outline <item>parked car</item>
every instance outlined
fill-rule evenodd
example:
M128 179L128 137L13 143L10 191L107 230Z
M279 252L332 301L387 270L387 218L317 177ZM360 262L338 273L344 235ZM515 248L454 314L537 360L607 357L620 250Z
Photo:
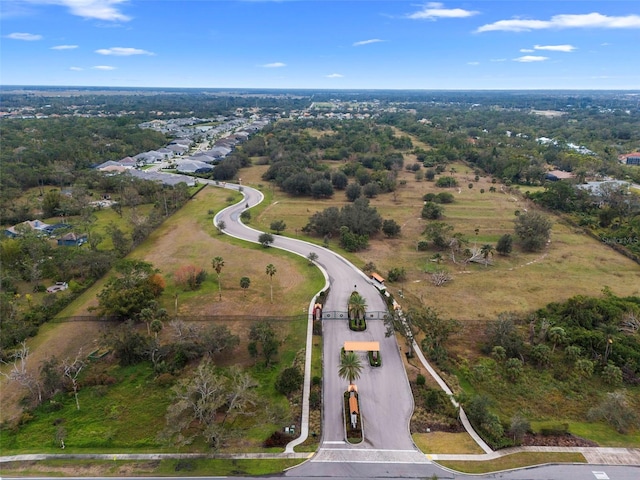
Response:
M55 293L59 291L63 291L67 289L69 287L68 286L67 282L56 282L55 285L48 287L47 290L48 293Z

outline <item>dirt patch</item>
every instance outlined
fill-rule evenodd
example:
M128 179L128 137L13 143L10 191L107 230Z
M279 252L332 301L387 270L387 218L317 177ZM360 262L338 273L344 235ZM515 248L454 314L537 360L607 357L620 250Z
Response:
M570 434L564 435L551 435L529 434L525 434L522 444L524 446L548 446L571 447L595 447L599 446L596 442L581 438Z

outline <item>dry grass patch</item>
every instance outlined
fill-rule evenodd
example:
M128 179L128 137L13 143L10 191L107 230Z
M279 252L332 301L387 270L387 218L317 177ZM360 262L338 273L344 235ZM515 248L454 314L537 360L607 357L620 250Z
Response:
M428 433L413 433L412 437L417 447L423 452L427 454L481 454L484 452L471 437L465 432L458 433L436 432Z
M480 248L485 243L495 244L502 234L512 234L516 210L523 211L537 207L520 195L517 188L510 191L499 183L493 184L490 176L481 176L476 183L472 168L462 164L454 164L455 173L444 172L457 178L460 187L445 189L436 187L434 182L416 181L413 172L401 171L397 180L407 182L399 186L395 194L385 194L371 200L371 205L377 208L383 218L392 218L402 226L402 236L396 239L387 239L381 234L371 239L369 249L347 257L359 266L372 261L384 277L392 267L404 267L408 278L401 284L387 284L393 294L402 288L405 294L404 307L425 303L434 307L445 316L462 320L488 320L505 311L527 311L540 308L551 302L561 301L576 295L598 295L606 285L618 296L640 295L640 269L637 264L597 241L562 223L558 217L549 214L554 222L550 245L544 252L523 253L515 246L513 253L507 257L494 254L492 267L476 264L465 266L455 265L449 258L449 252L441 252L445 260L437 267L447 268L454 280L443 287L435 287L431 282L431 272L437 266L431 259L435 251L418 252L416 248L426 224L420 216L424 194L448 191L454 195L455 203L444 205L445 213L443 220L468 239L470 247ZM319 201L308 198L290 197L260 179L267 166L255 166L243 171L243 182L261 185L270 192L271 202L250 222L259 228L268 229L271 221L283 219L288 224L284 234L302 236L301 230L313 213L332 206L340 207L348 203L339 190L333 198ZM319 244L323 239L309 238ZM497 192L488 192L494 186ZM337 248L333 239L332 248Z
M477 474L500 471L537 465L561 463L588 463L582 454L578 453L538 452L522 452L504 456L494 460L488 461L438 461L439 464L450 469L466 473Z

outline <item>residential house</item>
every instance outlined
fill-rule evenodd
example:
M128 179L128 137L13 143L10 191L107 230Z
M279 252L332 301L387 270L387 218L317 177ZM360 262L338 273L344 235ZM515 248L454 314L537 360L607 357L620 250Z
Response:
M190 159L185 159L177 162L176 170L181 173L196 174L206 173L212 171L214 167L207 163L196 160Z
M180 183L186 183L190 187L194 186L196 182L194 178L184 175L154 172L138 170L128 170L126 173L137 178L153 181L170 186L174 186Z
M87 234L77 234L73 232L70 232L58 239L57 242L58 246L80 246L87 242Z
M14 238L22 236L22 231L29 230L33 230L48 235L50 231L46 230L52 226L39 220L34 220L32 221L26 221L16 225L10 227L5 230L5 235L9 237Z
M576 178L574 173L561 170L553 170L546 173L545 179L551 181L556 181L570 179Z
M627 165L640 165L640 152L634 152L632 153L626 154L618 156L619 161Z

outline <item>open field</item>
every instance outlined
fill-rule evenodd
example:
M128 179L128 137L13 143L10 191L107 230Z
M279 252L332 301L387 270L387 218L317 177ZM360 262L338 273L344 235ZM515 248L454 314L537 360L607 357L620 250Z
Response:
M404 290L404 307L424 303L437 309L443 316L463 320L489 320L506 311L528 311L538 309L551 302L561 301L576 295L599 295L606 285L617 296L640 295L640 266L601 243L562 223L553 214L548 214L554 221L550 245L541 253L524 253L518 250L515 237L513 253L507 257L494 254L491 266L472 264L465 267L454 264L449 258L448 252L441 252L445 259L440 266L448 269L454 280L443 287L435 287L426 272L435 265L431 258L436 251L417 252L417 242L425 239L422 233L427 221L420 217L424 193L448 191L454 195L455 203L445 205L443 221L451 225L468 239L470 247L480 247L486 243L495 244L504 233L513 234L514 212L537 208L515 190L509 191L498 183L493 184L490 177L482 177L475 183L470 168L460 164L455 166L459 187L444 189L436 187L434 182L417 182L412 172L400 171L399 180L406 180L406 185L399 185L395 202L392 194L385 194L371 200L383 218L394 218L402 227L401 238L387 239L382 234L371 240L369 249L347 257L359 266L372 261L384 277L392 267L404 267L407 274L406 282L388 285L390 291ZM331 206L339 207L347 203L343 193L338 191L331 200L318 200L291 197L274 189L271 203L252 219L252 224L267 230L272 220L285 219L287 224L286 235L297 236L312 214ZM256 166L243 171L243 182L269 188L259 177L266 167ZM330 241L332 249L339 251L336 239ZM493 185L497 192L488 192ZM321 239L310 239L319 243ZM335 162L336 169L341 163Z
M225 242L213 226L210 210L218 210L227 205L230 192L210 187L201 192L181 210L164 222L130 257L152 262L167 279L167 288L159 302L174 315L177 295L178 315L182 317L222 317L234 333L245 335L253 319L271 316L298 320L275 324L286 345L281 348L280 361L289 366L303 345L306 328L306 314L310 300L324 284L324 279L318 270L309 266L307 260L288 253L237 242ZM39 335L28 342L31 352L29 363L31 369L36 370L41 362L54 355L60 358L75 356L80 349L87 354L100 345L105 325L98 322L74 322L53 322L42 327ZM186 292L176 288L173 281L173 273L177 267L187 263L202 266L209 272L208 278L197 292ZM59 317L91 315L90 307L97 305L96 295L102 288L106 279L98 282L61 313ZM6 380L3 376L0 396L2 421L20 416L18 401L23 393L20 388L6 388ZM221 364L241 363L249 366L253 363L243 342L232 358L220 359ZM216 256L222 256L226 262L221 275L222 300L219 299L217 279L211 267L211 259ZM274 303L270 303L270 283L264 269L270 262L278 269L273 278ZM251 287L245 292L239 287L239 278L247 275L251 280ZM269 378L270 386L274 378ZM162 422L162 414L157 418Z

